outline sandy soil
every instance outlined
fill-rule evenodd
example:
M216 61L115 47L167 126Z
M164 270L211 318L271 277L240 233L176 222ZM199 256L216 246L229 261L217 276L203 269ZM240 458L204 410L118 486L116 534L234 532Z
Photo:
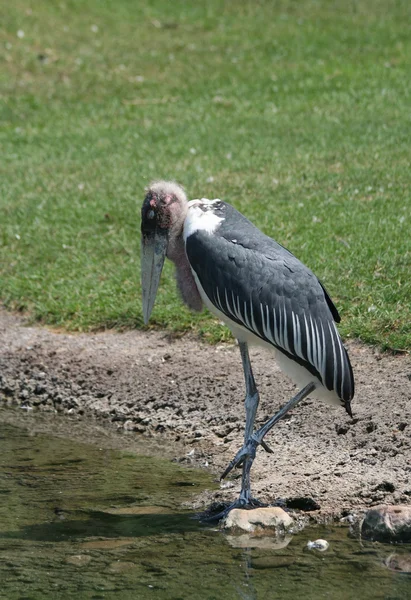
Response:
M177 461L210 469L218 476L242 444L244 419L242 370L238 350L234 345L211 347L192 338L172 339L160 333L127 332L123 333L107 332L89 335L57 333L44 328L28 327L18 317L0 311L0 400L41 411L55 411L85 420L95 417L109 427L128 430L142 441L164 440ZM342 409L330 407L317 401L306 400L272 430L266 439L275 453L270 455L260 449L252 470L253 495L270 502L282 497L292 504L292 500L301 497L314 500L320 507L315 516L320 519L331 515L336 518L381 503L411 503L411 362L409 356L390 356L355 342L348 345L355 373L357 390L353 405L354 418L350 419ZM277 367L273 355L260 349L254 349L251 356L261 398L257 424L262 423L295 393L295 388ZM204 508L213 501L229 501L238 494L239 482L236 475L219 490L204 494L196 500L195 508Z

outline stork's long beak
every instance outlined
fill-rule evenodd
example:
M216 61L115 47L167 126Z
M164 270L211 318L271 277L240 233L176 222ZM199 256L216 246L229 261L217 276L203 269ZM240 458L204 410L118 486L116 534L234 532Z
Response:
M166 231L156 228L146 233L142 232L141 255L141 268L144 324L147 324L149 320L154 304L156 295L158 288L166 254L168 242L168 236Z

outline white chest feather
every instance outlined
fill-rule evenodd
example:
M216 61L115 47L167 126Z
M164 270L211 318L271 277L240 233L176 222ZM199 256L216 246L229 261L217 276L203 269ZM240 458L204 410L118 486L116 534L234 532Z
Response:
M213 204L221 202L218 199L214 200L203 199L199 200L193 200L188 203L188 209L186 218L184 224L184 231L183 233L185 242L189 236L200 230L212 234L214 233L223 219L213 212Z

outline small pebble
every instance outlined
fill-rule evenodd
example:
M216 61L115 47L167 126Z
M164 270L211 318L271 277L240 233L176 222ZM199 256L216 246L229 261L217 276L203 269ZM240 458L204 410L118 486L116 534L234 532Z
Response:
M352 524L356 521L356 515L352 514L347 515L347 516L340 518L340 522Z
M308 550L317 550L322 552L326 551L329 547L329 543L326 540L320 539L313 541L308 541L307 546Z

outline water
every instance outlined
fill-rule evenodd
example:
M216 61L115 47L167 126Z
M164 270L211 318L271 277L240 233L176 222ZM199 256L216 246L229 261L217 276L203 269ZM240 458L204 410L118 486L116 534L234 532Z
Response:
M159 458L137 455L128 451L108 448L114 441L103 436L99 430L88 429L83 435L90 443L78 441L81 425L66 423L60 432L62 419L16 413L9 410L0 411L0 597L8 600L69 599L235 600L300 599L411 600L411 574L391 570L386 566L411 569L410 547L363 543L349 537L346 527L308 529L283 542L283 548L275 548L272 539L262 538L255 541L260 547L252 547L248 536L228 535L212 527L203 525L189 512L181 510L181 503L214 483L208 473L183 467ZM326 538L331 546L325 554L306 550L307 540ZM117 446L128 445L121 436L117 436Z

